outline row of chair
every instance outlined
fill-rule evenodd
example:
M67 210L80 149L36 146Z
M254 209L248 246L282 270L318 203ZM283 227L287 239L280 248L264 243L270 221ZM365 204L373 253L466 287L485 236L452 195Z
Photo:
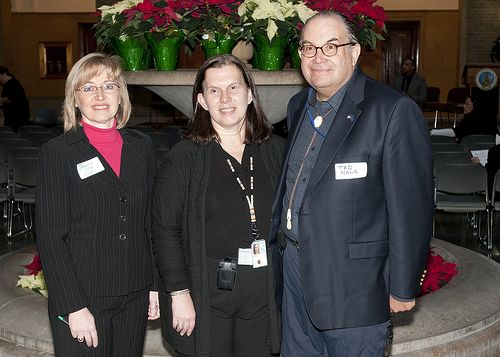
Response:
M4 217L7 221L7 237L12 238L33 229L32 205L35 201L36 174L40 147L43 143L37 142L33 139L39 135L45 135L48 141L57 136L54 132L50 131L45 128L32 125L19 128L18 134L4 130L0 130L0 200L4 205ZM176 142L179 130L184 127L167 127L159 132L141 128L131 127L146 132L156 142L157 150L157 166L160 167L171 145ZM24 229L19 232L13 234L13 217L17 214L23 214Z
M128 126L133 129L138 130L146 134L152 138L153 142L158 149L168 149L172 147L176 143L180 140L179 131L180 131L186 128L182 126L166 126L162 127L159 131L154 130L151 126L144 126L139 125L135 126Z
M35 190L39 150L43 144L63 133L62 125L57 125L53 112L42 111L37 114L39 125L28 125L19 127L17 133L6 127L1 127L0 134L0 186L1 190L0 199L4 207L3 216L7 221L7 238L13 238L33 229L33 219L32 206L35 202ZM22 215L24 227L20 232L13 233L13 220L15 215Z
M431 136L431 148L434 153L439 152L465 152L469 153L475 150L487 150L494 146L495 146L495 136L489 135L470 135L463 138L460 143L455 143L454 138L441 136Z
M1 189L0 200L4 205L4 218L7 219L7 237L12 238L21 234L27 232L33 228L33 223L32 206L35 202L35 191L39 149L38 147L14 147L9 150L7 162L0 161L0 185ZM23 214L24 229L17 233L13 233L13 217L17 214Z
M14 147L40 147L47 142L58 136L62 132L58 127L51 130L41 126L31 125L27 126L21 126L17 133L7 130L0 131L0 161L7 161L7 158L9 150Z
M451 127L450 113L453 113L453 126L455 128L458 114L463 113L463 104L465 103L468 92L467 88L463 87L452 88L448 91L446 103L441 103L440 96L441 89L437 87L427 87L427 101L422 106L422 111L435 112L434 123L433 127L437 128L438 120L438 115L439 115L442 123L442 113L444 112L448 114L448 123Z

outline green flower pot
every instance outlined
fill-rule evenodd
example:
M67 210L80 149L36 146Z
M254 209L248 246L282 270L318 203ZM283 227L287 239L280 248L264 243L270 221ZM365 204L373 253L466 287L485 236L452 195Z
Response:
M292 63L292 68L296 69L300 69L301 67L301 60L300 56L298 52L299 45L298 42L292 41L291 41L289 45L290 54Z
M155 69L161 71L167 71L176 70L178 65L178 61L179 51L182 44L184 40L183 36L170 38L165 38L158 43L149 33L146 33L145 37L148 44L152 51Z
M201 45L205 55L205 60L217 54L226 53L231 53L232 49L233 49L237 42L233 39L229 37L230 38L220 38L220 34L215 34L215 39L209 39L201 41Z
M254 35L254 67L263 70L282 70L284 63L284 54L286 46L290 38L290 35L284 38L282 38L277 35L272 46L269 45L266 35Z
M124 64L125 70L130 71L140 70L144 70L149 69L150 64L151 60L151 53L149 49L144 45L140 45L138 40L135 38L128 38L125 40L115 37L111 39L110 44L115 54L122 58Z

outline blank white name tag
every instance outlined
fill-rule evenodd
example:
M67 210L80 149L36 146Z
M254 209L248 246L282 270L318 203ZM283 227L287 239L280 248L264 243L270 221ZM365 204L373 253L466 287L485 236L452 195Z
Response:
M341 163L335 164L335 179L337 180L352 179L363 178L367 176L367 162L356 162L354 163Z
M95 158L85 161L81 163L77 164L77 170L79 175L82 180L85 179L102 171L104 171L104 167L97 156Z

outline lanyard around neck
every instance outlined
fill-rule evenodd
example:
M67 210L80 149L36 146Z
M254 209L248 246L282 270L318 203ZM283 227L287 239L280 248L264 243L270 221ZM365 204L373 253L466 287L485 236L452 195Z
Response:
M309 109L309 101L311 90L312 89L310 86L308 93L308 95L306 103L307 112L310 119L310 122L315 131L320 134L323 138L327 138L326 137L317 127L318 127L321 125L323 117L319 116L319 112L317 116L321 118L321 124L320 122L318 126L315 125L315 123L314 119L313 119ZM325 113L324 117L329 114L331 110L326 114Z
M227 158L227 162L239 185L242 191L245 196L249 209L250 216L251 222L252 236L254 240L258 239L259 235L258 230L256 224L256 217L254 203L254 197L253 193L254 189L254 180L253 171L254 167L253 162L253 157L254 156L250 155L250 170L251 174L250 179L250 195L246 194L246 189L241 180L237 174L229 158Z

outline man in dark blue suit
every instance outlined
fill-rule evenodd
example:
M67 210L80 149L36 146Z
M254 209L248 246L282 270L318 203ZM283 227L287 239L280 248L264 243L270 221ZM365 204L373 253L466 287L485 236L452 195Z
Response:
M432 163L429 134L426 122L416 103L389 87L366 76L357 65L361 49L357 42L352 23L338 13L328 11L317 14L307 22L301 34L300 49L302 73L311 86L290 99L287 116L289 132L282 170L273 205L273 225L269 244L272 252L277 302L283 313L283 357L345 356L360 357L383 356L390 313L409 310L414 307L432 232L433 200Z

